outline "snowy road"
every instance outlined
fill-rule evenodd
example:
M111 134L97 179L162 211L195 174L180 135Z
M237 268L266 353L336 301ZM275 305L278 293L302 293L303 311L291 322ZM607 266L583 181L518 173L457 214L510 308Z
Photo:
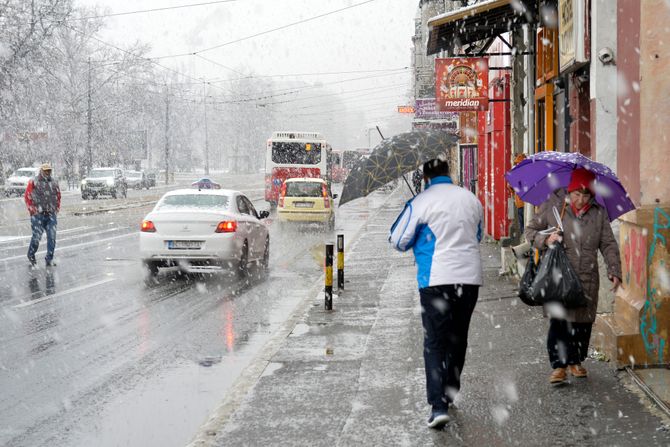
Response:
M324 242L334 242L334 233L307 232L302 230L279 231L271 226L271 266L269 279L244 287L231 277L183 279L174 273L161 274L159 286L145 287L137 250L138 243L137 224L151 206L147 205L90 215L72 214L82 201L65 204L66 213L60 217L56 269L44 269L39 253L40 268L31 272L26 263L27 230L17 234L12 224L1 226L0 285L0 390L0 445L25 446L54 445L82 446L95 445L179 446L188 442L212 409L222 400L235 379L279 328L319 285ZM338 216L337 233L344 233L347 243L367 221L369 211L383 203L384 195L351 206ZM261 198L262 179L261 175L245 188L251 198ZM255 202L262 209L266 208L261 199Z

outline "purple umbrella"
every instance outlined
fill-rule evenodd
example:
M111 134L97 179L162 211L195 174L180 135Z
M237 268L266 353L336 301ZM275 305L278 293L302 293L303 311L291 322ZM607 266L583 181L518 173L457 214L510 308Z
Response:
M538 153L521 162L504 175L509 183L522 200L538 206L548 199L552 192L559 188L564 188L568 186L573 171L578 168L583 168L592 172L596 178L594 185L596 203L606 209L610 221L636 208L619 180L611 169L605 165L594 161L578 153L568 153L547 151Z

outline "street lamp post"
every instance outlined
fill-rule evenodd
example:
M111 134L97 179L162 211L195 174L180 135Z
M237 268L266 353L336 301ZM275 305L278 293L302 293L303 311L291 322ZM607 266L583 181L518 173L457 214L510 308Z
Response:
M206 92L204 85L203 87L203 93L204 115L204 126L205 136L204 134L205 140L204 152L205 164L204 169L206 175L209 175L209 159L208 136L208 130L207 115Z

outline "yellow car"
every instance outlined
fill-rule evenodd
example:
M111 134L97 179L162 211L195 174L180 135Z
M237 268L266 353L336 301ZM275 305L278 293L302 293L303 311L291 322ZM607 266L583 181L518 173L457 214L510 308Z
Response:
M338 195L332 195L327 182L319 178L289 178L282 185L277 208L277 215L280 226L287 222L307 222L322 223L328 230L334 230L335 224L334 198Z

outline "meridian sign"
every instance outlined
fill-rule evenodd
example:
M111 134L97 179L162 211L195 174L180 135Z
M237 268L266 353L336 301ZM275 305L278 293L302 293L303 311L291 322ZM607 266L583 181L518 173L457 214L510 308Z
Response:
M436 102L438 111L484 111L488 109L488 60L484 58L447 58L443 59L436 59L435 63L436 71Z

